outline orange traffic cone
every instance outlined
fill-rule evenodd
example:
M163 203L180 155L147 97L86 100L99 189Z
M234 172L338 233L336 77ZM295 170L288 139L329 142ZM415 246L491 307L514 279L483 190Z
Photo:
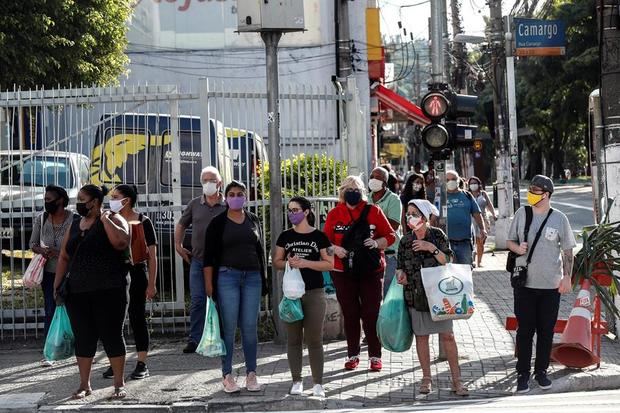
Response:
M574 307L571 312L566 326L560 341L552 350L551 357L558 362L568 367L577 368L583 368L598 363L599 359L592 351L591 319L590 302L590 280L584 280L575 302Z

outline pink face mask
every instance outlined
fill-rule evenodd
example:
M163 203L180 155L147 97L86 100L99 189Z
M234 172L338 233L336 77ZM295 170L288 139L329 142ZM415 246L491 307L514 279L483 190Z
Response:
M409 217L408 215L407 223L410 228L414 230L417 230L421 228L424 224L424 223L421 217L417 217L410 215Z

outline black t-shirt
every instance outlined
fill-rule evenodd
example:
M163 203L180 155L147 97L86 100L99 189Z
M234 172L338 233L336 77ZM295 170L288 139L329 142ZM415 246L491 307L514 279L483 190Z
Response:
M320 250L330 247L331 243L325 234L318 229L306 234L295 232L293 228L281 233L277 241L276 245L285 249L287 258L292 254L304 259L312 261L321 261ZM306 290L310 290L318 288L324 288L322 272L306 268L300 269L305 284Z

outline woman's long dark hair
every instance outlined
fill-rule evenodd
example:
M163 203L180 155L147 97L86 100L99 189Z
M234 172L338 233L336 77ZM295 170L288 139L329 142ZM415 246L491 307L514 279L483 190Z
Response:
M423 175L415 173L412 173L406 182L403 190L401 195L403 199L405 206L412 199L426 199L425 183ZM413 184L416 179L420 179L422 182L422 187L420 191L416 192L413 191Z
M312 205L310 201L304 197L300 196L296 196L292 198L291 198L289 202L289 203L294 202L299 204L302 210L303 211L304 211L308 210L309 212L307 216L307 221L310 226L314 226L316 221L315 215L314 214L312 210Z

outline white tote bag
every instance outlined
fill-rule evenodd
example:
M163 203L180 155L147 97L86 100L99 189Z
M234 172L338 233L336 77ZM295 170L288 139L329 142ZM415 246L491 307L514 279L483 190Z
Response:
M305 293L305 284L302 277L300 270L296 268L291 268L288 262L286 263L285 271L283 279L283 293L285 297L291 300L295 300L301 298Z
M471 266L463 264L452 264L448 263L446 265L421 269L421 274L424 287L428 301L431 317L433 321L468 319L473 315L475 308L473 297L473 286Z

